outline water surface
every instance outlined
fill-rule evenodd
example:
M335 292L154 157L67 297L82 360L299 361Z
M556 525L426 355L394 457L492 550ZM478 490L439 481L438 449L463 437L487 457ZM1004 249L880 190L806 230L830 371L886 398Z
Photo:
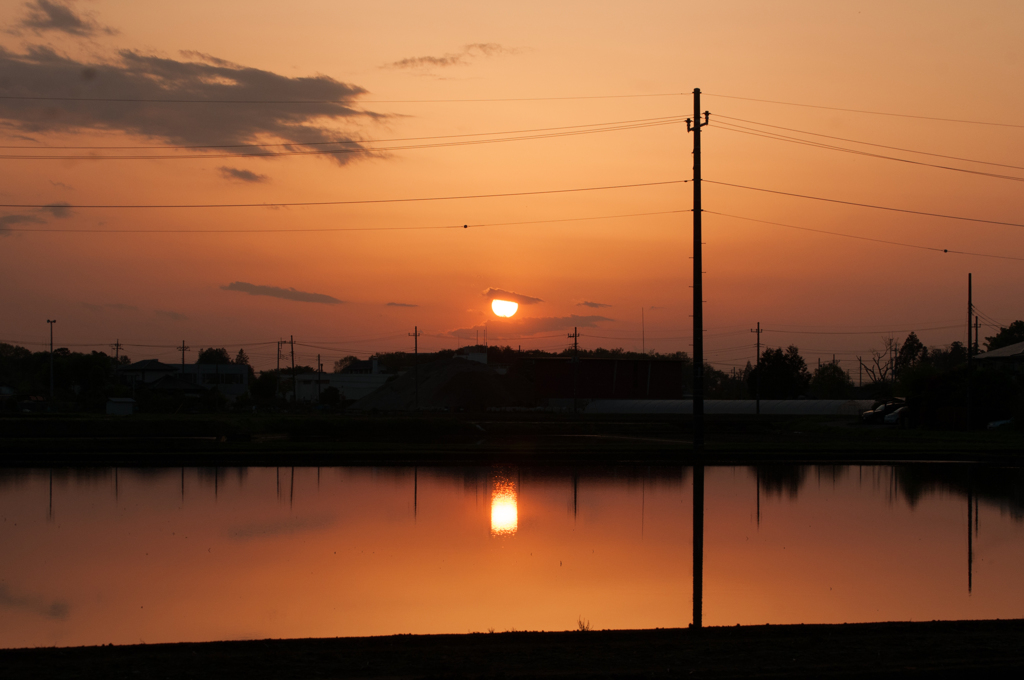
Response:
M692 476L690 468L596 469L462 468L223 468L215 469L5 471L0 477L0 647L434 633L572 629L587 621L594 628L682 627L692 622ZM1020 471L951 465L888 467L710 467L705 470L704 625L808 623L1020 617L1024 615L1024 587L1019 576L1024 557L1024 485Z

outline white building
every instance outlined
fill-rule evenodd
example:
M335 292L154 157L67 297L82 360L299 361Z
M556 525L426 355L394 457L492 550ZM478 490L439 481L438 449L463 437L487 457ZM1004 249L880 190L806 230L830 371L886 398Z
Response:
M306 373L295 376L296 401L315 403L319 401L319 396L325 390L332 387L338 390L342 401L348 401L357 400L373 392L383 385L392 375L377 373Z

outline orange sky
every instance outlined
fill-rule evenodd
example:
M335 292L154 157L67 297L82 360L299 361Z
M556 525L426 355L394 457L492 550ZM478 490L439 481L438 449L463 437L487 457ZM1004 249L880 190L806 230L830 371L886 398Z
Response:
M67 4L76 23L35 3L4 3L0 22L16 31L1 37L0 94L123 96L110 73L134 73L122 50L188 70L190 63L262 70L291 90L245 90L247 98L314 96L294 79L320 75L367 90L351 104L382 117L312 118L293 124L291 137L265 122L258 105L165 104L140 117L138 104L45 104L28 118L0 99L0 143L7 145L151 145L305 140L314 132L332 138L387 139L526 130L675 116L693 111L690 95L558 101L390 103L381 100L484 99L682 93L701 87L713 122L703 133L705 179L923 211L1024 223L1021 183L768 140L728 130L719 115L881 144L1018 166L1024 150L1024 129L899 118L726 99L715 94L927 116L1024 124L1023 8L1015 2L962 3L932 2L838 4L726 2L575 3L355 3L183 2L168 6L100 0ZM647 350L690 349L690 215L686 213L577 222L416 231L397 228L549 220L690 209L690 184L605 191L437 202L318 207L173 210L75 209L62 218L42 210L0 208L0 340L39 343L47 339L46 318L57 318L56 343L85 350L113 343L167 345L167 349L128 348L132 358L176 358L172 345L245 347L260 367L273 363L273 349L255 344L293 335L303 344L297 360L310 364L321 350L326 364L345 354L409 348L413 325L424 332L421 349L454 348L486 325L490 342L560 350L572 325L581 325L582 345L640 349L641 308L645 309ZM677 124L584 135L480 145L392 151L339 163L323 157L176 159L172 160L0 160L0 202L7 204L166 204L334 201L524 192L689 179L691 137ZM708 357L725 369L754 357L749 329L760 320L769 345L797 343L808 358L870 354L889 329L936 328L919 334L931 346L962 339L967 272L975 273L975 302L986 315L1005 324L1020 317L1020 261L937 253L705 215L705 317ZM798 226L947 249L1024 258L1020 229L819 203L706 184L704 209ZM318 229L340 227L397 229L384 231L164 234L35 233L13 229ZM544 300L523 306L511 324L496 321L482 292L491 286ZM342 303L303 302L222 289L235 282L330 296ZM881 154L1022 177L1024 171L876 149ZM96 73L70 83L47 71L54 58ZM879 331L868 335L806 335L795 331ZM264 181L230 179L221 168L248 171ZM11 64L42 74L26 86ZM217 80L200 74L188 83L200 91Z

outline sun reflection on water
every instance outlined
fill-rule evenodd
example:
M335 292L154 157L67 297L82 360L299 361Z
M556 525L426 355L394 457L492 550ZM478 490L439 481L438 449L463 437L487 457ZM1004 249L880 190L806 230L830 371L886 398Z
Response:
M518 515L516 482L509 477L497 474L493 480L491 506L491 536L511 536L516 533L518 526Z

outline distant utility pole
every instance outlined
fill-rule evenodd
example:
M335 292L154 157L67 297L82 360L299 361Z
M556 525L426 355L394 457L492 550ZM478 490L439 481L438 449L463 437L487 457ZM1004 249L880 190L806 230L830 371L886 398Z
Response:
M760 383L761 377L759 367L760 353L760 336L762 332L759 321L757 323L756 329L751 329L751 333L756 333L756 344L755 379L756 414L760 415Z
M642 353L646 355L645 344L645 329L644 310L642 306L641 310L642 324Z
M296 401L297 395L295 376L295 365L294 342L294 336L290 335L291 357L291 364L293 405Z
M49 324L50 334L50 373L49 396L51 402L54 396L54 373L53 350L53 326L56 322L56 320L49 320L48 318L47 323Z
M574 343L573 350L573 408L575 414L578 409L577 387L578 381L579 360L578 357L578 337L579 339L578 327L574 327L574 333L568 335L568 338L573 339Z
M974 348L975 354L980 353L979 334L979 329L980 325L979 318L976 314L974 324Z
M696 453L702 452L704 443L704 375L702 285L702 245L701 158L700 129L709 123L709 111L703 112L704 122L701 122L700 102L700 88L695 88L693 92L694 100L694 119L686 119L688 132L693 132L693 261L693 349L694 353L693 366L693 419L694 425L693 448ZM700 627L699 621L695 620L694 626Z
M186 345L184 339L180 346L175 348L181 352L181 373L184 377L185 371L185 352L191 349Z
M119 350L124 347L117 339L114 344L110 345L110 348L115 350L115 364L119 364Z
M414 372L415 394L415 407L418 411L420 405L419 400L418 362L418 337L421 335L418 331L418 326L414 326L414 334L407 334L414 339Z
M318 352L317 359L317 403L320 404L321 388L321 383L322 369L321 356Z
M968 280L967 334L967 357L968 365L967 388L967 428L971 429L972 403L973 362L973 357L971 337L971 329L974 313L972 295L972 273L968 273Z

